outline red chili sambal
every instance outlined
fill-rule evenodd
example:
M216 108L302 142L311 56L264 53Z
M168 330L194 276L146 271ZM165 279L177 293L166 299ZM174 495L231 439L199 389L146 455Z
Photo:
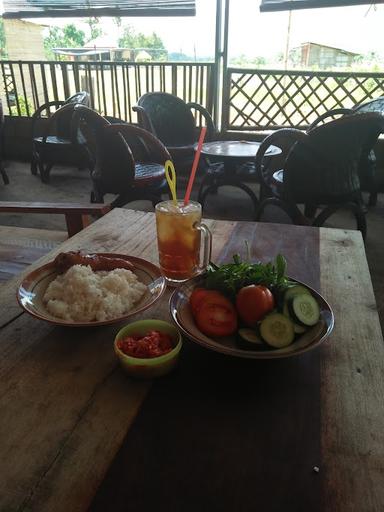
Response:
M160 356L169 352L173 349L172 340L170 335L154 330L150 330L145 336L135 335L123 338L117 342L118 348L125 354L132 357L141 358L152 358Z

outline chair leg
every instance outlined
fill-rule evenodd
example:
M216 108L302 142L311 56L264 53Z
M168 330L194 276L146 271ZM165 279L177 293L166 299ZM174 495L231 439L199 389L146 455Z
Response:
M373 190L375 191L371 191L369 197L368 206L376 206L377 202L378 194L377 190Z
M37 175L40 161L39 154L35 151L34 147L32 147L31 166L30 168L32 176L33 175Z
M104 203L104 197L102 193L96 189L95 189L91 191L90 198L90 202L93 203Z
M323 225L326 220L330 217L338 210L342 208L345 209L350 210L353 214L356 220L357 229L362 233L363 240L366 240L367 226L365 214L360 204L352 203L346 203L342 204L332 205L327 207L323 209L317 217L316 217L311 225L319 227Z
M53 164L49 163L45 165L45 168L43 163L40 168L41 181L44 183L49 183L50 179L50 172L53 166Z
M33 175L37 175L38 171L37 161L32 158L30 170L31 170L31 174Z
M270 197L263 200L260 204L256 212L256 216L255 220L259 221L265 209L268 205L272 205L277 207L283 210L288 216L294 224L303 225L309 225L310 223L308 220L301 212L295 204L286 202L278 198L274 197Z
M2 177L4 184L7 185L9 184L9 178L6 172L2 162L0 162L0 173Z

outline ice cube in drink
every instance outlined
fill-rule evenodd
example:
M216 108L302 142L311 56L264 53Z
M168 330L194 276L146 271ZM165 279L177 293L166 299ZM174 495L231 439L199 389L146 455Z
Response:
M170 201L165 201L156 205L156 216L159 257L160 268L169 281L180 282L190 278L198 272L200 256L200 231L194 228L194 224L201 221L201 204L190 201L185 207L181 200L175 205Z

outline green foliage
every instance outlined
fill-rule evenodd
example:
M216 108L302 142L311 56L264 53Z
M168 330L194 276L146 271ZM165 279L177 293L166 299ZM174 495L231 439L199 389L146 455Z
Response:
M95 17L91 17L86 20L86 24L87 23L89 27L90 33L89 37L85 40L86 43L95 39L103 35L103 33L102 29L98 26L99 22L99 18Z
M4 27L4 23L2 18L0 18L0 58L5 59L7 58L6 43L5 32Z
M260 67L267 65L267 61L266 57L258 56L251 58L243 54L242 55L231 58L230 63L231 65L242 66L250 66L255 67L253 66Z
M24 96L19 95L17 98L17 102L19 106L20 110L20 115L22 116L26 116L30 115L30 116L34 113L34 109L31 101L28 97L26 101L24 97ZM19 114L18 109L16 105L15 105L11 107L10 108L10 115L13 116L18 116ZM27 108L28 105L28 110Z
M74 48L83 47L86 40L84 31L77 29L74 24L69 24L62 28L55 26L50 27L48 36L44 38L44 47L46 52L47 58L53 58L52 48Z
M286 260L280 253L274 260L266 264L258 263L242 262L239 255L235 254L233 257L234 262L218 266L212 263L209 264L205 285L209 289L219 290L233 299L241 288L250 284L260 284L268 287L274 290L284 289L291 284L286 275Z
M132 26L129 25L124 28L123 35L119 38L118 43L120 48L138 49L145 49L149 53L153 55L156 60L164 60L167 56L167 52L165 48L164 44L161 38L154 32L150 35L146 35L140 32L137 34Z
M122 24L122 21L121 17L117 16L113 18L113 21L118 28L120 29Z
M99 18L88 18L86 21L89 27L89 32L88 37L83 30L77 28L75 24L70 24L66 25L62 28L57 26L50 26L48 36L44 38L44 46L48 60L54 57L52 50L54 48L80 48L90 41L95 39L103 34L102 29L98 26L99 22Z

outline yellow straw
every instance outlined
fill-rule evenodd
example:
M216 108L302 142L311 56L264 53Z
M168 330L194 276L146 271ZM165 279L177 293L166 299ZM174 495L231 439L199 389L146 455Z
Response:
M165 163L165 174L167 182L169 186L172 198L173 203L176 207L177 204L176 185L176 174L174 166L172 161L168 160Z

